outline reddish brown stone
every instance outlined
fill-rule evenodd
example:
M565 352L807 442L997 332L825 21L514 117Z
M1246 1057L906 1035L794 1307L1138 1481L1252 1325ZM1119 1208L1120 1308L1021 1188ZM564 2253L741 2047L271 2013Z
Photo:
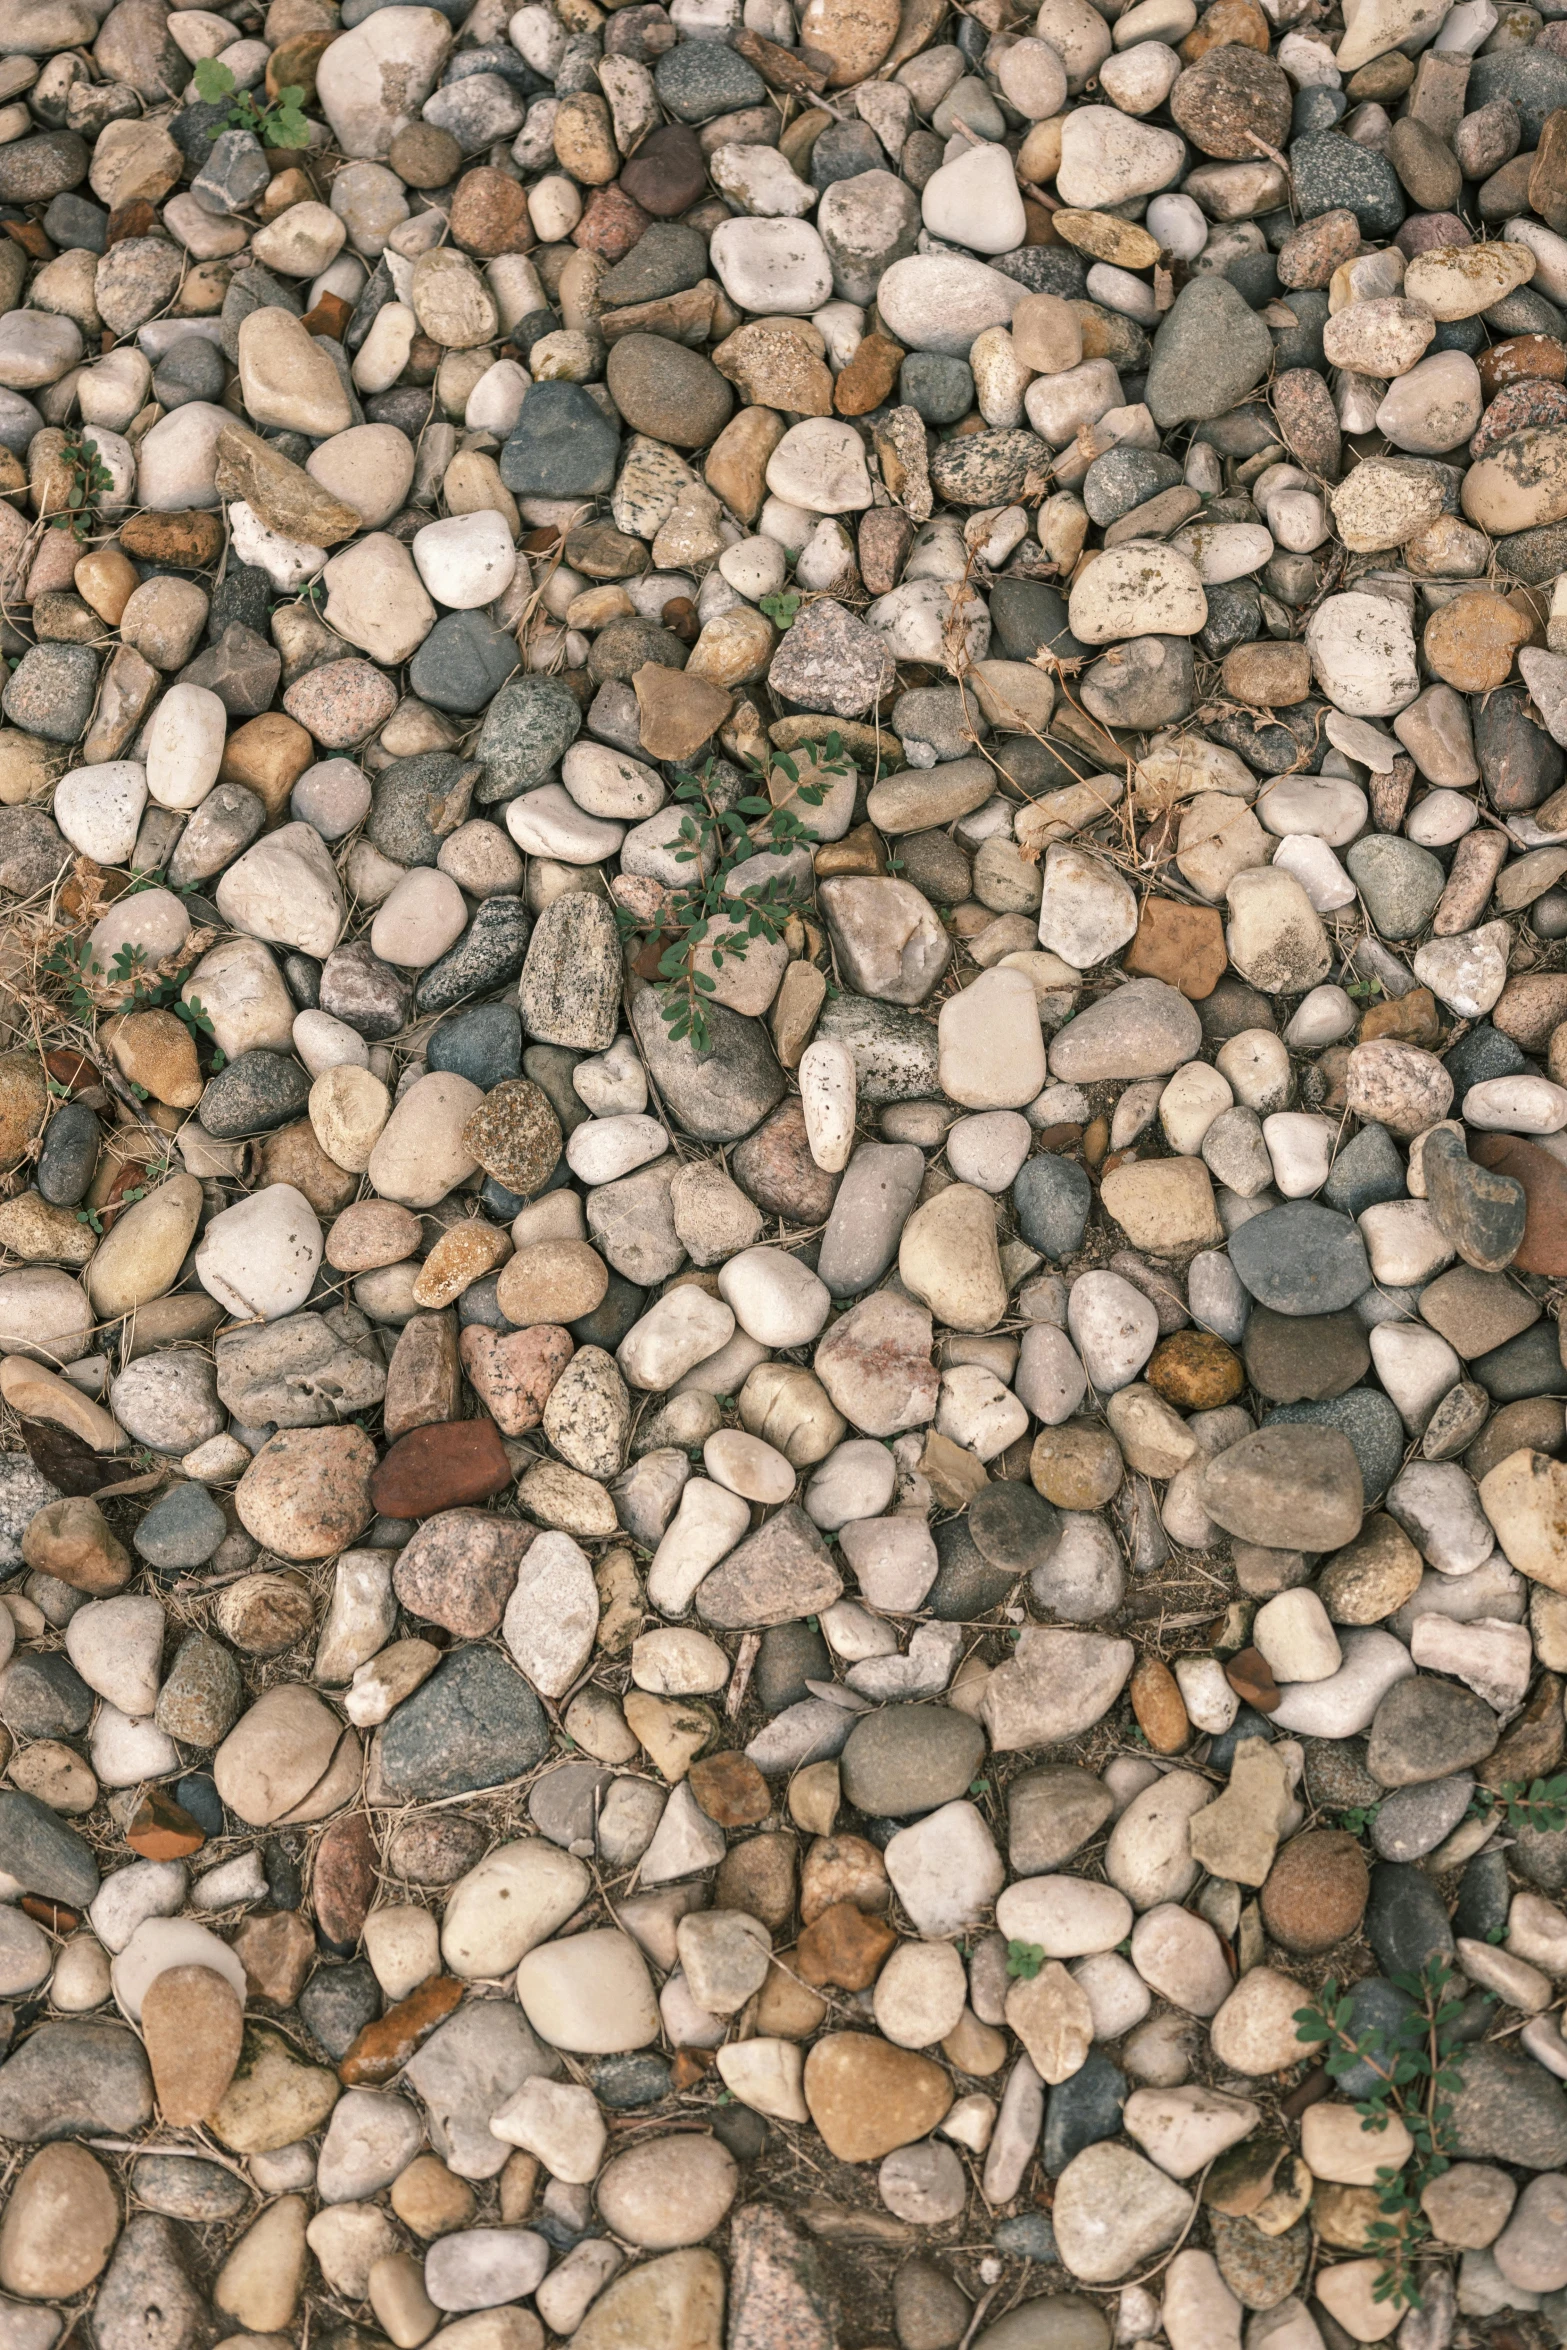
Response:
M882 1917L867 1914L850 1901L840 1901L827 1909L801 1933L796 1949L796 1972L813 1988L836 1987L850 1992L869 1988L900 1937Z
M1443 1031L1435 999L1429 988L1417 987L1396 998L1387 998L1368 1006L1358 1023L1357 1040L1362 1043L1379 1038L1390 1038L1431 1050L1440 1044Z
M376 1888L377 1853L365 1813L353 1812L330 1822L317 1847L311 1881L311 1896L319 1935L335 1950L347 1954L356 1947Z
M1255 0L1216 0L1200 18L1194 30L1180 42L1178 52L1186 66L1191 67L1211 50L1229 44L1245 45L1267 55L1272 44L1268 19Z
M1555 1029L1567 1016L1567 972L1530 972L1509 980L1492 1013L1493 1025L1516 1042L1524 1052L1545 1052Z
M1197 1329L1186 1329L1159 1343L1148 1365L1146 1379L1156 1392L1180 1411L1215 1409L1236 1399L1246 1382L1242 1362L1220 1338Z
M450 217L453 241L466 251L484 258L531 251L535 242L523 187L516 179L487 165L466 171L454 190Z
M732 45L758 72L771 88L797 95L815 95L827 87L831 74L831 61L808 49L785 47L747 29L735 35Z
M1223 921L1217 908L1195 906L1151 896L1144 902L1137 931L1124 957L1124 967L1129 975L1155 977L1178 989L1188 1000L1201 1001L1211 994L1227 967Z
M142 1858L155 1861L183 1859L202 1849L207 1837L189 1813L160 1788L150 1789L133 1816L126 1838L128 1845Z
M460 1333L459 1347L462 1363L478 1397L486 1405L504 1434L516 1436L539 1425L551 1391L572 1357L575 1346L568 1329L545 1322L504 1334L473 1323Z
M77 1932L82 1924L81 1914L73 1909L47 1897L28 1894L24 1896L19 1906L25 1914L54 1934L62 1937Z
M307 108L315 103L317 69L325 51L339 35L333 31L309 31L295 34L272 51L267 63L265 85L268 97L275 100L284 88L295 88L303 92L302 103Z
M306 331L312 336L341 341L353 313L353 306L331 292L323 292L313 307L303 315L302 323Z
M1491 402L1468 446L1471 459L1480 459L1502 441L1517 432L1533 426L1558 425L1567 417L1567 389L1559 382L1542 379L1526 379L1504 388Z
M519 1520L465 1507L438 1514L425 1523L400 1553L393 1575L397 1599L410 1614L439 1625L461 1638L482 1638L496 1630L516 1582L519 1566L537 1531Z
M111 211L105 231L105 250L112 248L117 242L132 238L143 238L158 233L158 219L152 204L144 199L137 198Z
M307 1922L296 1910L251 1915L242 1922L231 1943L244 1968L248 1995L285 2008L295 2004L316 1957L315 1938Z
M650 216L618 183L594 188L570 240L580 248L597 254L611 264L618 262L634 247L650 224Z
M897 382L905 351L885 334L873 333L862 339L850 361L836 379L833 402L838 414L845 417L863 415L883 404L889 398Z
M1171 1671L1158 1657L1144 1656L1133 1671L1128 1691L1136 1719L1153 1752L1164 1754L1180 1753L1190 1738L1191 1726L1181 1694Z
M1537 1145L1502 1133L1471 1138L1470 1153L1476 1163L1514 1178L1524 1189L1526 1201L1525 1235L1512 1264L1515 1270L1557 1276L1567 1273L1567 1167Z
M652 132L621 170L619 185L642 209L656 219L672 218L690 209L700 199L707 186L706 162L696 134L685 125L669 124Z
M830 1211L839 1178L818 1168L810 1152L800 1100L791 1098L733 1150L731 1166L737 1182L765 1213L809 1225L824 1223Z
M756 1765L742 1752L729 1751L712 1755L693 1763L687 1778L691 1791L704 1813L717 1824L727 1829L757 1826L771 1815L772 1799L766 1782Z
M1273 1712L1282 1701L1282 1694L1267 1663L1258 1650L1250 1646L1237 1654L1225 1667L1225 1677L1243 1701L1263 1713Z
M511 1479L511 1470L498 1429L492 1419L440 1423L415 1428L392 1444L372 1475L369 1493L378 1513L393 1518L423 1518L449 1508L480 1502L505 1489Z
M346 2086L376 2086L388 2080L405 2064L425 2038L458 2007L465 1987L458 1977L439 1975L425 1979L412 1993L362 2029L338 2067L339 2079Z
M224 531L220 518L210 512L193 511L136 514L120 526L119 543L128 555L144 561L165 563L180 569L203 569L215 563L224 548Z
M1480 1785L1497 1790L1508 1783L1526 1782L1555 1773L1560 1763L1567 1738L1563 1715L1563 1683L1559 1675L1545 1673L1541 1677L1523 1713L1509 1727L1490 1756L1474 1767Z
M1358 1930L1369 1896L1369 1872L1358 1839L1342 1830L1312 1830L1294 1837L1280 1849L1261 1893L1262 1916L1269 1935L1295 1955L1314 1955L1326 1952Z
M1541 334L1525 334L1499 342L1477 355L1476 362L1487 401L1514 384L1529 381L1563 382L1567 377L1567 351L1557 338Z

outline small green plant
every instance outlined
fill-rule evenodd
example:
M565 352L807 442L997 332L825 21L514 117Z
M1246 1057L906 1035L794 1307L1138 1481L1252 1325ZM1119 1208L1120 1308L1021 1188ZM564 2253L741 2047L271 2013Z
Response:
M1014 1938L1008 1941L1007 1956L1007 1973L1010 1978L1023 1981L1031 1981L1037 1978L1045 1963L1046 1954L1042 1946Z
M659 1004L672 1041L688 1040L699 1055L711 1049L706 1001L718 992L714 975L727 960L741 961L757 937L777 945L802 901L780 876L745 884L743 866L759 852L785 850L813 842L817 836L788 807L777 807L759 792L722 805L714 760L707 760L698 774L679 769L673 795L682 808L674 861L695 868L692 880L672 893L657 923ZM835 730L823 746L800 746L819 776L832 776L850 771ZM815 807L826 797L826 782L801 783L798 764L785 752L773 760L805 804ZM650 925L621 908L616 915L624 934L646 933Z
M791 625L801 606L802 597L796 590L787 590L759 598L759 609L782 631L786 631Z
M1426 2184L1444 2174L1457 2150L1452 2105L1462 2079L1454 2060L1463 2008L1447 1959L1431 1959L1420 1974L1396 1974L1391 1980L1413 2003L1396 2027L1355 2034L1352 1998L1330 1977L1314 2004L1294 2013L1299 2041L1323 2048L1325 2070L1335 2082L1364 2064L1376 2075L1374 2088L1355 2107L1367 2129L1385 2130L1393 2117L1402 2121L1414 2145L1403 2167L1379 2166L1376 2176L1380 2217L1367 2228L1367 2250L1381 2263L1372 2298L1399 2308L1421 2308L1415 2265L1416 2247L1430 2232L1419 2202Z
M988 1794L991 1790L989 1780L983 1777L978 1777L969 1784L968 1791L969 1796L976 1798Z
M1530 1783L1506 1781L1498 1789L1478 1788L1471 1800L1470 1816L1481 1817L1500 1812L1511 1831L1560 1832L1567 1824L1567 1773L1560 1773L1548 1779L1537 1778Z
M1380 1804L1375 1802L1368 1805L1347 1807L1340 1811L1340 1826L1351 1835L1358 1836L1366 1832L1373 1826L1380 1810Z
M69 530L79 542L85 542L95 525L98 505L113 491L113 477L102 460L96 443L81 430L67 428L59 460L69 475L63 509L51 517L51 528Z
M168 1008L191 1031L193 1039L214 1038L213 1022L198 996L181 1001L178 977L144 978L145 949L127 942L117 951L106 975L93 953L89 937L63 940L42 959L41 970L59 983L73 1017L83 1025L91 1025L100 1007L92 991L93 980L130 988L130 995L117 1009L130 1013ZM215 1073L226 1066L226 1056L214 1042L210 1066Z
M217 103L231 96L234 102L225 121L216 126L209 135L215 140L228 127L249 131L268 146L280 149L303 149L310 144L310 127L303 110L306 95L302 87L292 86L281 89L276 100L259 108L249 91L237 91L234 71L216 58L207 58L196 63L194 80L197 96L207 103Z
M1382 983L1374 978L1346 982L1345 991L1353 1000L1368 1001L1374 999L1382 994Z

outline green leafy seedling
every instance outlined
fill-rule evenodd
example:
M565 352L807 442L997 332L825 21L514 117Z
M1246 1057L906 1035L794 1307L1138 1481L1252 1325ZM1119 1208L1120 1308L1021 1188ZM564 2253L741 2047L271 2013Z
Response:
M1045 1963L1046 1955L1042 1946L1014 1938L1008 1941L1007 1956L1007 1973L1010 1978L1023 1981L1031 1981L1037 1978Z
M248 131L270 147L288 150L304 149L310 144L310 127L303 110L306 92L299 86L281 88L276 99L259 108L250 92L237 90L233 70L216 58L199 60L193 77L197 95L206 103L219 103L226 98L234 99L228 115L210 134L214 140L228 127Z
M63 509L51 516L51 528L69 530L79 543L85 542L95 526L99 504L113 491L113 477L102 460L97 444L87 436L87 429L67 429L59 459L69 475Z
M1336 2082L1365 2067L1373 2074L1373 2087L1355 2107L1367 2129L1384 2130L1393 2118L1401 2119L1414 2145L1410 2159L1400 2168L1377 2169L1378 2218L1367 2230L1367 2248L1380 2262L1372 2299L1395 2308L1419 2309L1422 2305L1415 2262L1416 2250L1431 2232L1420 2203L1424 2188L1446 2171L1458 2149L1453 2103L1463 2081L1456 2059L1464 2006L1446 1959L1433 1959L1420 1974L1399 1973L1391 1978L1411 2004L1397 2024L1356 2034L1351 1997L1330 1977L1313 2004L1295 2012L1297 2037L1302 2046L1321 2048L1326 2072Z
M781 631L789 629L801 606L802 598L797 591L787 590L773 595L764 596L759 599L759 608Z
M747 883L744 866L759 853L811 845L818 836L787 806L775 806L761 791L730 799L711 757L698 772L677 769L673 795L682 812L673 850L674 862L694 869L690 881L673 891L654 925L620 908L616 917L625 935L657 935L660 949L656 965L661 1013L673 1042L688 1041L697 1055L712 1049L708 1002L717 995L716 974L729 962L741 962L755 939L778 945L804 900L778 875ZM850 772L836 729L824 743L799 746L820 777ZM790 797L809 807L819 806L827 794L827 782L799 783L799 765L786 753L776 753L773 763L796 789Z

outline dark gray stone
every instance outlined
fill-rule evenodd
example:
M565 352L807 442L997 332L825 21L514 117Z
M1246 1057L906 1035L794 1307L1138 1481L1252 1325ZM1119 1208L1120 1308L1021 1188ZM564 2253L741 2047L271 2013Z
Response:
M0 1718L12 1731L28 1737L68 1737L86 1728L92 1712L93 1696L63 1650L16 1653L0 1678Z
M298 2006L300 2017L317 2043L335 2063L343 2058L362 2029L381 2015L383 2002L379 1984L368 1961L361 1959L338 1965L318 1967L299 1995Z
M395 1803L472 1792L521 1777L544 1759L549 1747L549 1723L532 1689L496 1650L476 1644L452 1650L430 1678L390 1716L376 1738L376 1770L386 1800Z
M467 610L444 613L418 648L409 667L409 683L414 693L434 708L470 717L484 709L519 664L516 636L493 621L485 611ZM547 384L535 388L576 390L576 386Z
M481 805L492 805L546 781L583 727L580 703L561 679L542 675L526 675L503 686L487 712L472 754L486 769L476 795Z
M1111 2060L1097 2049L1092 2049L1078 2072L1049 2090L1040 2154L1042 2167L1048 2177L1059 2177L1069 2161L1088 2146L1116 2136L1121 2128L1122 2111L1131 2089L1126 2078Z
M613 485L619 449L619 432L580 385L562 381L547 381L533 385L517 425L498 458L503 482L516 496L591 497L606 494ZM716 43L689 43L671 56L713 50L742 68L762 94L760 81L734 54Z
M291 1057L256 1048L239 1055L206 1084L197 1116L204 1130L218 1140L235 1139L276 1129L305 1111L312 1082L300 1063Z
M1266 324L1227 277L1212 274L1190 278L1157 328L1144 398L1162 432L1188 422L1215 418L1235 407L1270 373L1274 359L1272 338Z
M522 970L530 936L531 922L521 897L498 895L481 901L467 930L452 949L422 974L414 994L420 1012L442 1011L466 997L503 986Z
M1339 1152L1320 1195L1324 1204L1357 1220L1367 1207L1407 1196L1405 1159L1387 1129L1377 1123L1367 1123Z
M485 1091L522 1073L521 1021L514 1005L485 1002L447 1018L431 1033L425 1053L429 1070L460 1073Z
M25 1892L80 1908L91 1903L99 1888L99 1872L91 1849L80 1835L39 1800L18 1790L0 1790L0 1870L17 1882Z
M724 43L715 41L687 41L661 55L654 69L654 84L664 111L677 123L700 124L727 113L763 104L768 96L765 85L754 69Z
M0 695L0 705L13 725L54 743L74 744L86 729L96 692L99 665L97 655L86 646L46 642L25 652ZM19 151L0 149L0 158Z
M1299 1315L1332 1313L1350 1305L1372 1284L1362 1235L1350 1218L1305 1200L1290 1201L1250 1219L1229 1237L1229 1252L1236 1273L1249 1294L1278 1313Z
M41 2024L0 2069L0 2138L26 2144L69 2138L134 2135L151 2120L153 2107L150 2072L140 2040L128 2027L105 2019L87 2018Z
M141 1518L132 1536L136 1552L161 1574L192 1569L211 1559L228 1532L228 1520L208 1488L194 1480L183 1480L172 1485Z
M67 1102L57 1110L46 1129L37 1169L37 1182L40 1195L51 1205L74 1208L90 1186L101 1148L102 1134L95 1112L84 1103Z
M1354 212L1363 238L1380 244L1392 238L1406 216L1402 187L1391 164L1381 155L1344 137L1338 130L1322 130L1295 140L1288 151L1296 204L1304 221L1332 210L1346 209ZM1471 108L1481 104L1472 80L1467 102ZM1567 84L1567 66L1562 67L1563 79Z
M971 1717L941 1705L892 1704L856 1720L841 1757L844 1798L865 1815L901 1818L922 1814L965 1796L984 1759L985 1737L982 1726Z
M1372 1868L1370 1892L1362 1928L1382 1970L1390 1978L1408 1974L1419 1975L1432 1960L1454 1961L1454 1943L1445 1905L1437 1886L1426 1873L1414 1865L1379 1862Z

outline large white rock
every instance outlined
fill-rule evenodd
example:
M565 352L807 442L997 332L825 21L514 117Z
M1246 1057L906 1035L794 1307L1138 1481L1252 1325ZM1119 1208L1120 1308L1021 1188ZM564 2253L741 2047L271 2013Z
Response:
M239 1320L272 1319L299 1311L308 1297L323 1255L321 1224L306 1197L291 1185L282 1182L253 1193L211 1218L195 1254L195 1269L202 1286Z
M453 610L477 609L496 600L509 587L517 569L517 552L505 517L492 508L431 522L416 533L411 543L412 558L426 589L438 604Z
M1325 598L1307 622L1306 641L1317 683L1337 708L1359 718L1390 716L1404 709L1421 691L1411 619L1401 605L1388 598L1355 590Z
M317 96L343 155L374 160L385 159L396 133L416 117L433 89L452 43L453 29L445 15L430 7L395 7L379 10L330 45L317 68Z
M803 220L744 216L722 222L712 234L710 253L712 268L736 307L752 315L809 315L832 298L832 270L825 246L815 227Z
M55 788L52 812L56 825L72 847L104 866L124 865L129 862L148 795L146 770L138 762L125 760L74 769L60 779Z
M1075 577L1069 601L1069 626L1082 642L1100 644L1147 634L1194 636L1207 620L1207 599L1194 565L1172 548L1147 542L1126 542L1095 556ZM1350 601L1371 604L1375 598L1329 598L1329 603ZM1418 688L1417 679L1404 699L1410 699ZM1387 704L1387 708L1402 708L1403 700ZM1410 666L1413 671L1413 646L1410 638Z
M148 734L145 776L149 795L159 806L184 813L199 807L216 782L226 740L227 712L220 698L207 688L188 683L174 685L158 705Z

